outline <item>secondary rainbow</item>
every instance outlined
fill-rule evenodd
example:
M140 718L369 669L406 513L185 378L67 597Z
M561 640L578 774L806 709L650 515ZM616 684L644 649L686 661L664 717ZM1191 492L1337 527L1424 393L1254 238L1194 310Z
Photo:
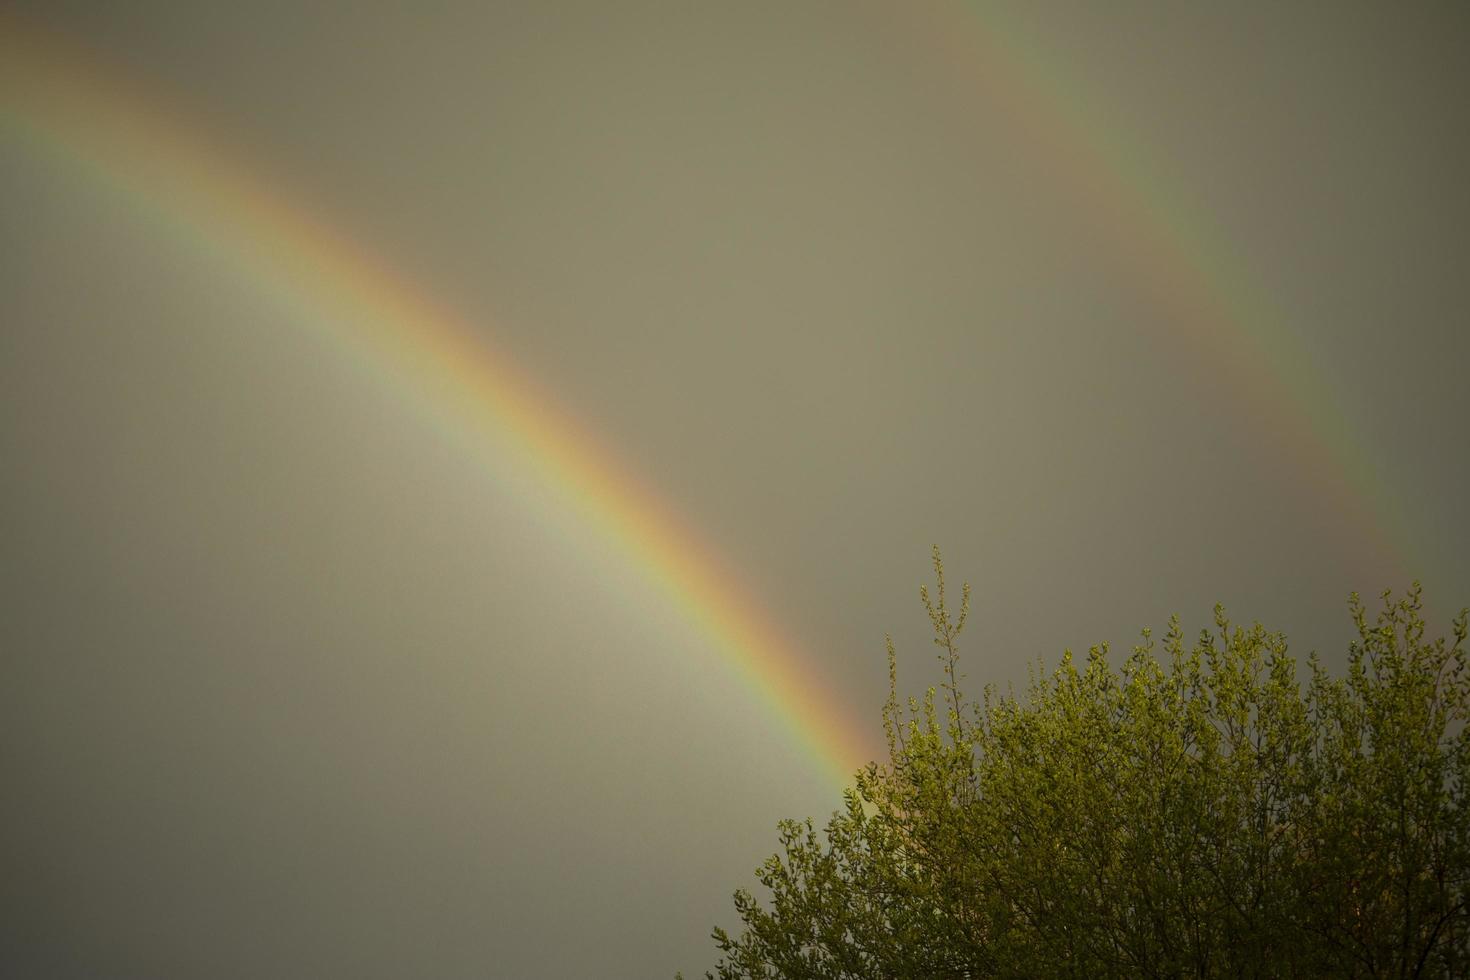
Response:
M284 292L307 319L391 381L427 392L437 412L486 442L519 444L525 463L539 468L584 519L620 544L640 569L694 621L718 648L770 716L839 785L847 785L856 769L877 757L873 718L859 725L846 707L835 703L805 657L756 606L705 544L557 407L554 401L464 322L349 240L210 147L204 139L154 107L122 78L101 71L49 37L0 18L0 131L132 200L172 226L175 233L204 240L265 287Z
M959 88L980 96L1007 121L1006 138L1026 141L1054 187L1067 195L1103 246L1098 261L1121 266L1128 279L1163 315L1168 343L1192 345L1195 358L1233 388L1236 403L1256 415L1257 444L1275 456L1282 471L1300 479L1313 500L1336 512L1337 522L1350 530L1356 550L1370 552L1382 571L1401 579L1433 570L1418 568L1417 530L1349 425L1342 406L1270 297L1255 285L1236 255L1210 223L1187 204L1188 198L1143 142L1111 122L1089 96L1090 87L1057 58L1042 51L1007 16L1002 6L977 0L937 0L920 17L902 16L894 26L920 32Z

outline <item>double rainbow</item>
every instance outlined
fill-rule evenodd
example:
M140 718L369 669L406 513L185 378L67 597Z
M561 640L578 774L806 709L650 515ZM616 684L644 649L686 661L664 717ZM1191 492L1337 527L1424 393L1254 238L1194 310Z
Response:
M809 661L758 607L707 546L644 486L477 331L337 230L210 146L198 133L154 107L154 100L47 35L0 17L0 131L32 151L64 160L102 186L164 216L171 227L223 250L251 280L288 293L313 323L354 356L366 357L395 382L427 395L473 439L519 444L524 461L559 486L584 520L621 545L633 563L698 625L778 722L841 785L875 753L872 719L857 719L833 698ZM1266 389L1279 401L1280 442L1294 472L1313 472L1358 534L1375 535L1379 552L1399 564L1383 533L1383 514L1367 504L1376 495L1361 467L1352 464L1350 444L1266 368L1289 361L1284 353L1262 358L1261 318L1224 288L1208 249L1148 196L1146 181L1118 157L1037 67L983 33L954 43L980 46L959 52L1020 130L1029 133L1112 235L1122 233L1141 264L1139 276L1174 320L1222 357L1241 384Z

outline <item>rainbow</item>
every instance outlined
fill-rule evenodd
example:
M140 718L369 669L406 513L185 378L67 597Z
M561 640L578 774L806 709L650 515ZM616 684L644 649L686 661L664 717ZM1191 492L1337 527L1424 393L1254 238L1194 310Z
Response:
M485 341L482 333L433 301L354 242L317 220L252 173L212 151L205 139L156 110L118 77L107 75L47 35L0 19L0 129L35 151L59 158L111 192L129 197L182 235L203 240L251 279L282 291L305 318L354 356L366 358L392 385L428 393L437 411L468 431L471 445L512 443L583 519L620 545L650 580L712 641L771 718L840 787L877 754L876 724L859 725L804 656L759 609L705 544L508 360Z
M1056 189L1066 194L1105 250L1099 260L1115 264L1162 316L1152 321L1167 326L1166 344L1192 346L1195 360L1232 388L1233 399L1257 417L1256 441L1282 472L1290 475L1351 534L1351 540L1376 562L1373 572L1403 578L1420 563L1407 544L1419 540L1398 495L1391 493L1313 361L1270 298L1254 287L1232 250L1187 203L1187 197L1142 144L1116 125L1100 125L1108 116L1088 99L1089 86L1069 76L1067 66L1045 54L993 4L975 0L939 0L924 18L903 17L893 27L918 32L923 47L938 52L952 85L979 96L1007 122L1006 138L1024 140Z
M618 543L655 584L701 628L775 720L841 784L875 753L875 743L833 699L807 659L766 616L703 542L477 331L346 236L213 148L201 134L155 108L157 100L39 31L0 18L0 130L87 173L87 177L166 219L179 232L222 250L252 279L287 294L334 343L370 362L389 383L427 394L438 410L482 445L509 439L588 523ZM1274 309L1231 264L1228 253L1167 187L1140 147L1097 125L1077 86L983 10L954 7L920 23L960 84L976 88L1006 118L1014 136L1027 140L1058 187L1067 189L1138 286L1165 315L1171 341L1188 341L1271 426L1266 438L1286 472L1304 475L1313 490L1389 568L1404 567L1402 518L1333 406L1334 401Z

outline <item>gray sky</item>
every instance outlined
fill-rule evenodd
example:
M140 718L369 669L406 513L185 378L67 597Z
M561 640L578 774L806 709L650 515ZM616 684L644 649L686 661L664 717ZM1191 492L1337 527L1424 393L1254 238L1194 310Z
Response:
M121 4L50 2L17 5L79 55L479 329L704 540L858 723L879 734L884 632L896 635L914 689L933 676L917 591L934 542L977 593L966 666L973 683L1024 683L1028 663L1106 639L1121 647L1177 611L1193 632L1217 600L1341 661L1348 595L1424 580L1436 624L1470 599L1465 508L1470 197L1469 22L1457 5L901 4ZM828 814L839 791L685 611L666 603L638 559L534 482L524 459L427 421L399 386L334 347L281 296L65 155L45 154L0 114L0 650L0 761L6 781L0 958L32 976L646 977L710 965L709 925L735 925L728 895L774 847L778 817Z

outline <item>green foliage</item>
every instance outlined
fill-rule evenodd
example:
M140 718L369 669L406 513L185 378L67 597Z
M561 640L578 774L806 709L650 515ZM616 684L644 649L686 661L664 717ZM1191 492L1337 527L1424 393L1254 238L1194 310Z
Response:
M957 616L947 607L942 563L935 549L936 590L920 590L943 662L944 684L901 705L893 644L889 642L890 696L883 714L891 757L862 771L821 835L810 821L781 823L780 848L756 873L770 900L736 892L742 934L712 933L721 957L709 980L772 978L1189 977L1449 977L1470 975L1470 731L1465 611L1454 622L1453 642L1425 639L1418 584L1401 600L1384 593L1383 610L1371 621L1356 594L1349 603L1359 638L1350 648L1346 678L1330 677L1312 655L1303 680L1282 634L1233 626L1217 606L1214 627L1188 645L1175 619L1158 645L1148 632L1121 665L1110 665L1105 645L1078 662L1068 652L1051 676L1038 676L1019 698L989 689L975 702L960 691L957 642L970 607L967 587Z

